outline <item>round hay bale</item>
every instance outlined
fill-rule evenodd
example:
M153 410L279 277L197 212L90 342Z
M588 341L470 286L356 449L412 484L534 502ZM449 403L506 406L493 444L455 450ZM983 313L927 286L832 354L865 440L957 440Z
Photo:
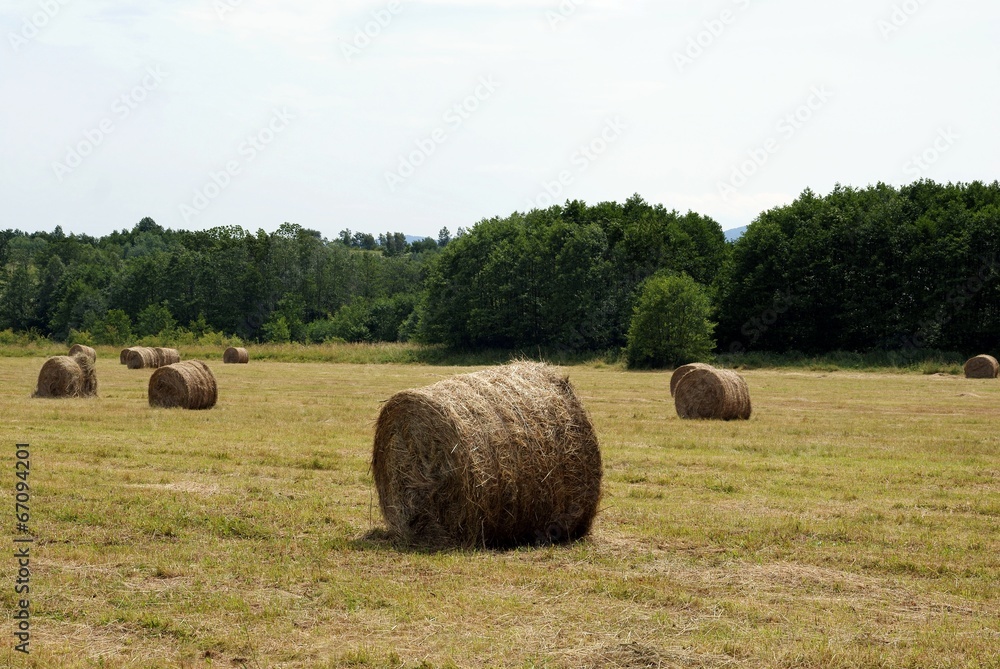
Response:
M575 540L589 533L601 492L602 465L598 441L590 419L567 378L544 364L522 362L446 379L430 386L398 392L383 405L377 421L373 449L372 469L382 513L393 538L414 545L500 548L533 543L556 543Z
M126 361L127 369L140 369L153 368L157 367L157 355L154 349L146 347L133 347L127 350Z
M177 407L194 410L210 409L216 404L218 396L217 384L214 376L206 364L200 361L192 360L173 364L158 368L150 377L148 392L149 405L156 407L171 408Z
M715 419L720 420L749 419L752 411L749 389L743 377L731 370L708 368L692 369L680 379L675 389L675 406L678 416L683 419Z
M689 372L695 369L712 369L712 366L704 363L697 363L697 362L678 367L673 373L670 380L670 394L673 398L675 394L676 387L680 380L684 376Z
M83 397L93 397L97 396L98 384L96 372L96 361L89 356L86 352L80 352L71 356L78 366L81 371L81 378L79 395Z
M96 350L87 346L79 344L76 344L70 348L68 355L71 357L79 353L83 353L89 358L91 362L96 362L97 356Z
M1000 364L994 356L986 355L979 355L967 361L964 366L964 370L966 378L975 379L995 379L1000 373Z
M83 381L83 373L76 359L68 356L57 356L48 359L41 368L33 397L46 398L56 398L77 397L81 395L81 389Z
M249 360L249 355L246 348L228 347L224 353L223 360L225 364L247 364Z
M181 362L181 357L178 350L170 348L158 348L153 349L156 351L157 357L158 367L174 364Z
M129 353L132 349L130 348L126 348L121 350L120 355L120 364L124 365L127 364L127 357Z

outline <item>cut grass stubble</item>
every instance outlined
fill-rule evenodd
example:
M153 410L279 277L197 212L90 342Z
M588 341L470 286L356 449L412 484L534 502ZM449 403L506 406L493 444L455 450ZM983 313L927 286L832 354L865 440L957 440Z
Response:
M565 368L597 430L605 466L603 502L590 539L565 546L504 551L406 552L384 541L369 465L375 417L382 402L401 389L424 386L469 368L274 363L215 367L221 402L210 412L151 410L145 396L149 371L131 371L104 355L97 360L101 398L46 402L29 399L42 358L0 358L3 443L32 443L33 522L38 560L32 588L33 660L37 666L420 666L649 666L883 666L996 665L1000 660L1000 563L1000 439L995 428L1000 384L952 377L796 372L746 372L755 406L752 420L738 423L680 421L673 410L667 373L625 373L615 369ZM12 611L14 592L0 588L0 606ZM11 583L11 560L2 560L0 582ZM20 662L4 645L0 659Z

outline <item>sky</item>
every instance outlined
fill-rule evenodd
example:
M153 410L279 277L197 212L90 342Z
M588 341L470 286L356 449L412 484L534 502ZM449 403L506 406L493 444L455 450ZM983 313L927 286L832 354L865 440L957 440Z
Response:
M904 185L925 177L942 183L1000 179L1000 3L977 0L842 0L836 3L783 0L719 0L699 3L628 0L304 0L282 3L253 0L150 0L142 3L101 0L6 0L0 8L0 229L51 230L98 235L132 227L146 215L173 229L206 229L227 224L271 232L287 220L334 238L342 229L436 237L440 228L470 227L482 219L573 200L622 202L636 192L650 203L710 216L726 230L748 224L762 211L791 202L807 187L823 195L835 186Z

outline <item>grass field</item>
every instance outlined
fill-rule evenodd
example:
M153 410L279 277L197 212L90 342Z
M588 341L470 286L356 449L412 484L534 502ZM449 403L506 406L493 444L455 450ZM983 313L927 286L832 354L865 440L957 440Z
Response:
M32 521L32 655L13 653L12 620L3 621L0 662L13 666L66 667L1000 667L1000 382L929 375L748 371L755 412L748 423L680 422L673 411L666 373L626 373L615 367L581 366L566 368L595 422L604 455L606 489L592 538L574 545L495 552L428 553L397 550L383 541L368 461L378 404L396 391L470 369L437 366L262 362L245 366L213 365L220 387L220 405L208 412L151 410L144 397L150 371L129 371L107 356L98 361L99 400L30 400L42 357L0 358L3 537L13 533L14 443L31 442ZM14 561L0 557L0 607L14 610Z

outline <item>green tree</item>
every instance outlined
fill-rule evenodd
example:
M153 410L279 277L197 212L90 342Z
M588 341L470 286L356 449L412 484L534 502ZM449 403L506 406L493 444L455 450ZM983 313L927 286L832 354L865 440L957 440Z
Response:
M302 342L306 340L307 333L305 325L302 318L304 308L303 305L303 300L300 295L292 293L287 293L278 303L275 313L279 315L284 319L288 332L288 340Z
M410 251L414 253L421 253L431 251L438 249L438 243L433 238L428 237L414 242L410 245Z
M369 304L364 300L359 299L340 308L336 314L330 319L332 336L351 342L372 341L372 335L367 323L371 314Z
M34 269L25 264L19 264L10 273L5 283L0 283L0 329L9 328L16 330L26 330L32 325L36 315L39 289Z
M690 277L683 275L657 275L647 280L635 308L629 331L626 351L627 365L632 368L670 367L705 359L715 346L712 336L715 325L710 321L711 305L705 289Z
M93 337L97 343L120 346L130 342L133 338L132 323L127 313L119 309L110 309L103 318L96 321L93 327Z
M272 316L263 326L262 330L265 341L276 343L288 343L291 339L291 332L285 316L276 311Z
M153 336L163 334L169 334L173 332L177 324L165 302L160 304L153 304L149 305L139 313L137 320L136 326L139 336Z
M404 233L399 232L394 233L379 234L379 245L382 249L384 255L390 257L402 255L410 251L410 244L406 241Z

